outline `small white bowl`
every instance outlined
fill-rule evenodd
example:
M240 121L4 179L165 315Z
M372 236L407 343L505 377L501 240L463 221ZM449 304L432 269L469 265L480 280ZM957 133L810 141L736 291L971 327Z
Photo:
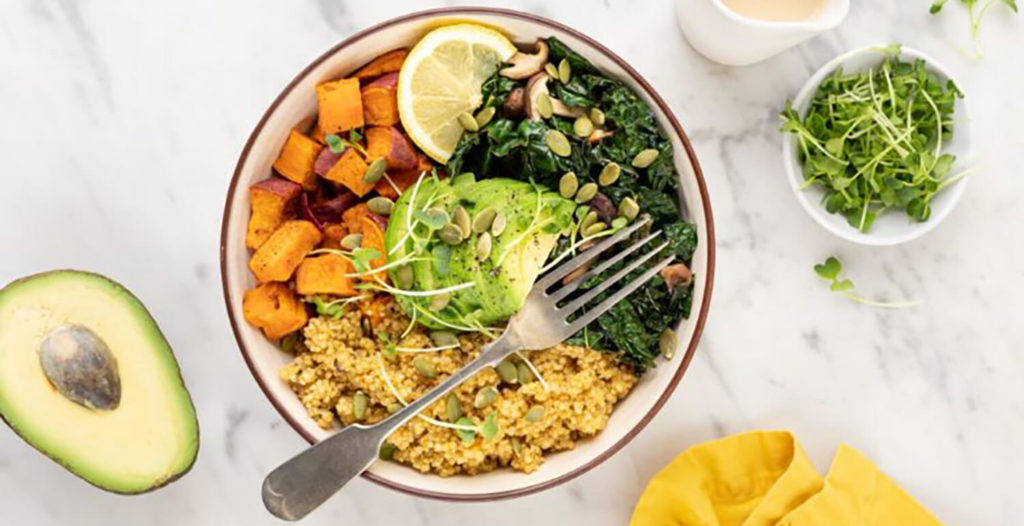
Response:
M931 201L931 216L927 221L919 222L912 219L904 212L898 209L892 209L878 215L869 232L865 233L849 225L843 215L828 213L821 202L825 192L818 184L802 190L798 187L805 182L798 154L798 144L793 135L787 132L783 139L783 158L786 172L797 200L814 220L828 231L842 238L859 244L873 246L887 246L901 244L920 237L934 228L951 212L961 198L967 183L966 177L937 194ZM826 64L815 73L801 89L793 102L793 106L801 116L805 114L822 81L840 66L847 72L860 71L881 63L883 46L872 46L851 51L837 57ZM957 99L955 107L953 140L944 144L942 152L954 154L956 158L951 174L960 171L969 163L971 156L971 131L965 99ZM899 57L904 61L922 59L926 62L928 69L938 75L943 83L952 77L950 70L935 59L921 52L904 46ZM953 78L954 82L962 89L962 85Z

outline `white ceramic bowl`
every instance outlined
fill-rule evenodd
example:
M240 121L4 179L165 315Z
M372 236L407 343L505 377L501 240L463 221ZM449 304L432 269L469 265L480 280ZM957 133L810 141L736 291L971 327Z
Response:
M455 8L416 13L391 20L348 38L308 65L281 93L260 120L242 152L229 189L222 227L221 252L222 279L229 317L242 354L261 388L288 423L310 442L322 440L332 432L320 429L307 415L296 396L279 377L278 371L291 358L243 320L241 306L243 292L255 284L247 267L248 253L243 242L249 213L248 186L271 175L272 164L289 131L299 123L310 123L316 111L315 84L344 76L383 51L410 46L431 28L455 21L473 21L501 28L514 42L531 43L542 37L555 35L607 73L628 83L653 109L661 125L671 139L681 184L680 193L689 219L696 223L700 241L692 265L697 279L691 318L682 322L678 329L680 347L672 361L664 362L649 372L614 412L606 429L592 440L581 441L574 450L551 455L540 469L529 475L505 469L482 475L443 478L418 472L406 466L389 462L377 462L363 475L388 487L422 496L460 500L487 500L517 496L548 488L577 476L611 456L637 434L663 405L682 376L694 352L707 315L714 269L714 234L709 198L697 159L683 131L665 103L628 64L595 41L567 27L533 15L497 9ZM270 463L287 460L283 457L267 459Z
M798 144L793 135L786 132L783 139L783 156L786 172L797 200L812 218L827 230L842 238L862 245L879 246L897 245L918 238L934 228L951 212L963 193L967 183L965 178L940 192L930 202L932 210L930 218L924 222L913 221L904 211L896 209L889 210L877 217L869 232L865 233L849 225L844 216L827 212L821 202L825 192L818 184L803 190L798 189L805 181L798 155ZM861 71L880 64L882 59L881 46L873 46L855 50L839 56L827 63L812 76L799 92L793 102L793 106L801 116L805 114L822 81L840 66L847 72ZM959 173L971 160L971 131L965 99L957 99L955 107L953 140L943 145L943 153L951 153L957 157L951 173ZM935 73L943 82L951 78L956 82L949 69L933 58L921 52L904 46L899 57L904 60L924 59L929 70Z

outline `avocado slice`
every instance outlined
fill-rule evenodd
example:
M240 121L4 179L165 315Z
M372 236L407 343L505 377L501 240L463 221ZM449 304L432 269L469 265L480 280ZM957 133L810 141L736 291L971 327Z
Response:
M197 416L180 374L174 354L152 317L139 300L119 284L100 275L80 271L60 270L23 278L0 289L0 417L28 443L84 480L111 492L136 495L162 486L185 474L194 463L199 445Z
M521 309L545 262L561 236L571 225L575 204L542 186L506 178L493 178L477 181L468 173L449 180L426 178L402 195L392 211L385 237L389 265L408 259L414 277L411 290L432 291L473 283L470 287L451 292L449 303L440 310L430 310L431 297L396 295L405 311L426 326L437 329L488 326L505 321ZM487 233L491 238L490 251L481 259L478 244L483 232L472 232L462 241L454 245L443 242L438 231L416 218L430 208L444 210L454 223L455 209L460 206L465 209L472 220L485 212L503 216L505 226L496 236L490 228ZM401 283L398 274L403 265L389 268L392 283ZM411 225L414 235L407 235Z

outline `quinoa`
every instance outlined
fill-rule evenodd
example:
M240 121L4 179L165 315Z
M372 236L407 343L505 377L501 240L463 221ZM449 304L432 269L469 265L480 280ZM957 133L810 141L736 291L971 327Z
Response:
M526 473L538 469L547 453L573 449L578 440L593 436L603 430L616 403L631 391L637 377L611 354L582 347L562 344L546 350L524 353L545 382L504 383L492 367L485 369L452 391L460 401L462 415L478 423L494 412L500 431L488 440L478 434L467 443L452 430L415 417L386 439L395 448L392 459L419 470L445 476L482 473L506 466ZM305 349L280 371L281 377L294 390L312 419L324 429L355 423L353 396L362 391L371 401L361 423L372 424L385 418L402 404L385 381L385 374L405 403L413 400L478 355L487 338L478 334L459 334L459 349L420 353L396 352L385 358L385 340L407 348L426 348L432 345L427 331L417 326L404 335L410 321L394 302L388 302L374 320L352 307L339 318L313 317L304 330ZM479 409L473 407L477 392L486 387L495 387L499 394L489 406ZM440 421L446 421L446 401L444 397L421 414ZM430 380L418 372L413 361L426 359L439 374ZM543 417L530 423L523 416L534 406L543 407Z

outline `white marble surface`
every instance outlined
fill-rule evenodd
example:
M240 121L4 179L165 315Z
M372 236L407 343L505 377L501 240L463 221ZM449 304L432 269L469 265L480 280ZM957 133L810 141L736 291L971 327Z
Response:
M940 19L927 16L928 0L858 0L843 27L760 65L737 70L713 65L692 52L676 29L671 1L614 0L583 2L518 0L499 4L549 16L594 36L631 61L663 93L691 135L709 181L719 238L717 279L709 325L690 371L665 409L631 445L600 467L567 485L531 497L489 504L454 504L407 497L359 480L308 520L307 524L623 524L646 480L685 446L752 428L792 428L823 471L841 440L866 452L949 525L1010 526L1023 521L1024 336L1018 308L1024 291L1020 157L1024 147L1024 101L1019 94L1024 78L1024 19L993 10L982 31L986 58L980 63L958 50L969 45L963 11L952 2ZM54 267L98 270L127 284L147 303L176 349L201 419L202 446L198 462L189 476L158 492L138 497L111 496L84 484L0 428L0 523L14 525L101 524L272 524L259 501L259 483L269 468L304 446L264 398L245 368L227 324L216 265L221 209L231 171L249 131L280 88L305 64L332 44L359 29L428 4L414 1L103 1L5 0L0 12L0 281ZM818 65L851 46L899 40L935 55L956 70L969 93L980 168L957 210L928 237L899 248L865 249L831 238L796 206L781 170L776 112ZM838 253L864 293L918 298L920 308L894 312L862 308L829 294L810 269L814 262Z

